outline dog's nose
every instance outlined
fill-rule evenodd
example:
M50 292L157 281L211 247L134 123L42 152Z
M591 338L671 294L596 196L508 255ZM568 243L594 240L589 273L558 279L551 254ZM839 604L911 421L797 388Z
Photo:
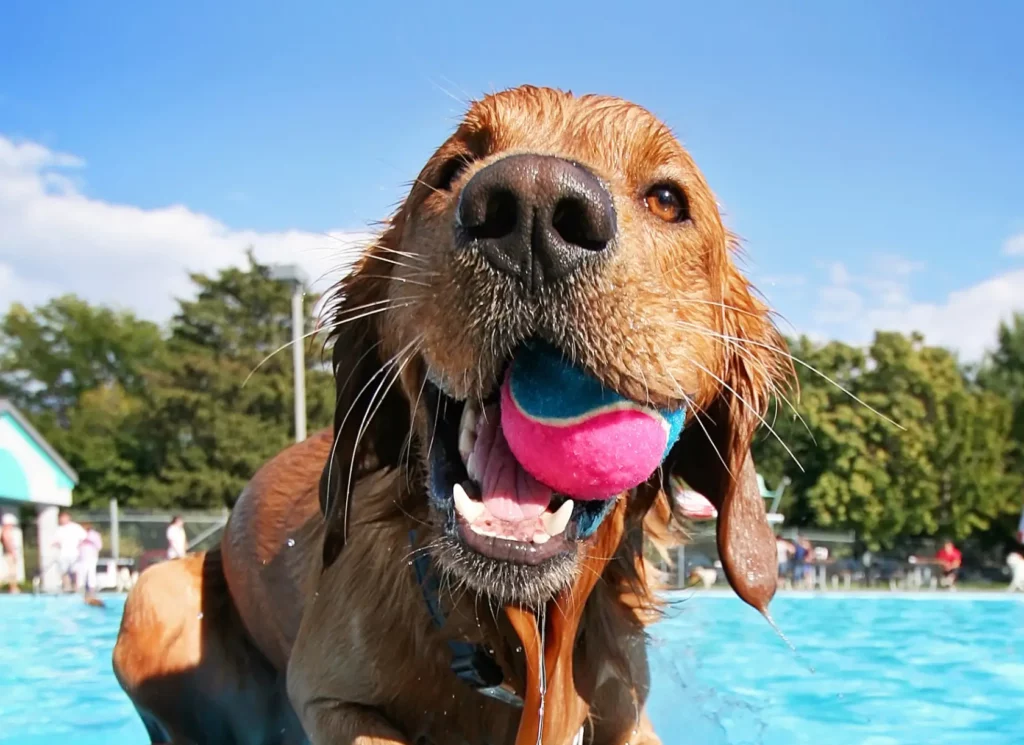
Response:
M616 216L610 193L594 175L578 165L557 157L527 154L506 157L480 170L464 187L457 208L457 221L462 240L471 248L480 252L493 267L528 282L533 289L545 282L566 277L610 248L616 233Z

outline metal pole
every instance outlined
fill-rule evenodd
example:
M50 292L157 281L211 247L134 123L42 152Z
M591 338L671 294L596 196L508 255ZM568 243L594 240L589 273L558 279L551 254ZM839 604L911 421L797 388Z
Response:
M116 499L110 499L109 503L110 519L110 534L111 556L115 561L120 558L119 551L119 526L118 503Z
M686 582L685 571L685 544L680 544L678 548L677 567L677 586L680 588L685 587Z
M296 283L292 297L292 340L294 383L294 404L295 434L296 442L303 442L306 438L306 420L304 348L304 289L302 283Z

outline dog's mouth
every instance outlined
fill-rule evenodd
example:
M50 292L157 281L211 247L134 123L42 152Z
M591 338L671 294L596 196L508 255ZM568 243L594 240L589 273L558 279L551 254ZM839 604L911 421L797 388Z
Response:
M579 542L593 536L617 498L576 500L559 493L530 474L514 456L503 432L498 389L483 400L455 400L428 381L425 393L431 416L435 417L433 442L429 443L430 481L432 501L443 519L445 532L476 553L493 560L535 566L564 555L572 555Z

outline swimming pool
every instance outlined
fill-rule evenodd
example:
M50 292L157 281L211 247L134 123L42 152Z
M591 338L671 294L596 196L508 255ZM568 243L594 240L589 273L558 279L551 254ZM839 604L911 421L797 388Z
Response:
M914 597L860 595L780 596L773 604L773 617L799 651L794 654L763 620L732 596L715 593L676 595L670 617L654 630L651 714L665 743L707 745L819 745L1024 745L1024 600L1011 597L923 594ZM145 745L146 734L110 672L110 657L124 600L109 597L106 610L87 607L74 597L0 597L0 743L31 745Z

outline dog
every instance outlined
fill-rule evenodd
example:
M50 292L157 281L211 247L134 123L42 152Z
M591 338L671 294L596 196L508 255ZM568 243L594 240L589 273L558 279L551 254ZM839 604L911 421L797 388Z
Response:
M1012 552L1007 555L1006 564L1011 573L1011 580L1007 588L1007 592L1024 592L1024 555L1017 552Z
M713 587L717 580L717 570L713 567L693 567L689 576L689 584L691 587L698 584L702 585L705 589Z
M115 592L127 592L131 590L138 578L138 573L132 571L127 567L122 567L117 571Z
M645 630L660 614L656 574L643 557L645 542L668 547L681 536L667 492L674 476L715 503L722 570L737 594L763 612L777 587L775 542L758 488L749 445L775 389L793 378L789 355L768 309L736 265L737 242L723 224L715 198L693 160L665 125L644 108L621 99L526 86L490 95L472 104L456 130L427 161L400 207L335 288L322 320L332 338L337 401L333 427L281 452L258 471L236 502L219 549L154 566L142 574L126 602L113 660L116 676L138 711L154 743L409 744L536 742L524 721L540 722L549 744L638 745L660 743L645 711L649 686ZM604 499L572 503L553 493L538 518L521 511L496 521L489 534L474 527L490 486L468 475L488 470L476 458L484 431L498 443L504 434L488 417L510 364L537 338L634 404L688 412L682 433L648 481ZM521 467L503 444L492 444L495 461L525 484ZM572 695L579 721L551 701ZM542 654L555 669L537 668L532 653ZM557 521L551 535L525 535Z

